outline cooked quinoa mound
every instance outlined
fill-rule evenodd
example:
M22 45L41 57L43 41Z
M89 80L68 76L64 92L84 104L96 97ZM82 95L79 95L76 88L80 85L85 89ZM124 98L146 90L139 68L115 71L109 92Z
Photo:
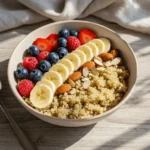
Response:
M127 80L129 76L129 71L122 65L117 66L116 64L116 66L104 67L99 67L92 69L89 73L87 77L83 77L83 76L77 81L73 83L72 84L72 88L69 92L62 94L55 94L52 102L50 106L46 108L42 109L35 108L31 103L29 99L25 99L25 100L30 106L43 113L47 115L62 118L74 119L85 118L91 117L105 112L117 105L122 99L128 88L127 85ZM88 80L90 80L90 86L86 89L83 88L83 83ZM68 82L67 80L66 83Z

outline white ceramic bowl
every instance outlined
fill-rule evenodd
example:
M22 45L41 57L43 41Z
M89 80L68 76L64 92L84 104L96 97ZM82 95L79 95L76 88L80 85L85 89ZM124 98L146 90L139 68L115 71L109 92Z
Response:
M20 103L31 113L42 120L56 125L72 127L76 127L89 125L95 123L104 118L113 112L123 104L128 98L132 92L136 82L137 76L137 64L135 56L132 49L131 48L118 34L111 30L101 25L95 23L84 21L61 21L63 22L58 22L49 24L39 28L35 30L26 36L20 43L16 48L12 54L12 55L9 61L8 70L8 78L10 86L14 94ZM116 106L110 110L100 115L85 119L62 119L48 116L41 113L37 111L28 105L19 94L16 88L16 82L14 76L14 71L16 70L17 66L20 62L22 62L24 52L32 43L36 38L41 37L46 37L51 33L56 33L63 28L74 29L78 31L79 30L83 28L87 28L92 30L96 33L98 37L105 37L110 39L112 43L112 47L116 48L120 50L124 61L130 72L130 75L128 83L129 88L127 92L121 102Z

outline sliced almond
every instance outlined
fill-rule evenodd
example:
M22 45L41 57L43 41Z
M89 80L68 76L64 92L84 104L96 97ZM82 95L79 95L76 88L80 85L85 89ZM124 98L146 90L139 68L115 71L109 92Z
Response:
M94 56L94 59L96 59L102 62L102 59L100 57L96 56Z
M89 73L89 71L87 67L84 67L82 71L84 77L87 77Z
M121 58L119 57L117 57L115 58L111 61L112 66L113 65L117 65L121 63Z
M75 87L75 83L70 79L68 79L69 84L73 87Z
M112 65L111 61L107 61L103 63L105 64L104 65L107 67L112 66Z
M97 65L102 66L104 66L102 62L97 59L94 59L94 61Z
M90 81L85 81L83 84L83 88L86 89L88 89L91 83Z

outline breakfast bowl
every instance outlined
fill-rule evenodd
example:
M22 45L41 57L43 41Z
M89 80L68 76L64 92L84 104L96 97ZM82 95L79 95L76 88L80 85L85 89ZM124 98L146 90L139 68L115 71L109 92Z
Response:
M9 61L8 68L8 79L10 87L14 94L17 99L21 104L27 110L32 114L40 119L49 123L61 126L74 127L84 126L96 123L97 122L111 114L120 107L123 103L127 101L133 90L136 82L137 76L137 62L133 51L131 47L116 33L110 29L101 25L95 23L84 21L80 21L77 20L73 21L63 21L49 24L39 28L35 30L26 36L15 49L13 52ZM85 28L93 31L96 33L97 37L104 37L110 40L111 42L111 47L119 50L119 53L123 61L123 62L128 69L130 74L127 82L128 88L127 90L117 105L106 111L101 114L99 114L85 118L78 118L74 119L70 118L61 118L53 116L50 116L39 111L33 107L30 106L17 91L17 84L16 79L14 75L15 70L16 70L19 63L23 61L23 57L25 54L25 50L29 48L30 45L32 45L33 41L39 37L44 38L49 37L47 36L51 33L58 33L62 28L66 28L70 30L73 29L78 31Z

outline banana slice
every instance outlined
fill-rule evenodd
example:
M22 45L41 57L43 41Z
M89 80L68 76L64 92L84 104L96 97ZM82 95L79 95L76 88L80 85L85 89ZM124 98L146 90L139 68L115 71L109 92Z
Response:
M75 53L80 57L81 63L82 66L86 61L86 57L85 53L80 50L76 50L71 53Z
M98 48L98 55L106 51L103 50L105 50L105 46L103 42L99 39L95 39L90 42L94 43Z
M108 52L110 50L111 46L111 45L110 41L106 38L100 38L100 40L104 43L105 47L104 52Z
M68 68L69 74L72 74L74 71L74 67L73 63L69 60L64 58L65 59L61 59L58 63L60 63L64 65Z
M82 53L83 51L86 56L86 61L88 61L92 59L93 57L94 56L91 48L85 44L86 45L81 46L76 49L77 51L77 49L82 51Z
M58 72L62 77L63 81L63 82L67 79L69 75L69 71L67 67L64 65L60 63L56 63L58 64L53 65L51 69L49 70L54 71Z
M46 85L42 84L36 84L36 85L32 90L30 94L30 100L33 105L34 106L38 108L44 108L50 105L52 101L53 97L53 93L51 89L51 88Z
M46 72L42 78L42 80L45 79L49 80L54 83L54 84L56 88L56 89L61 85L63 84L63 80L61 75L59 75L61 74L55 71L48 71L50 72Z
M99 51L97 46L93 43L92 42L89 42L85 44L90 47L92 50L94 56L97 56Z
M74 68L75 70L73 71L77 70L81 65L81 61L79 56L75 53L71 53L67 55L63 58L70 60L73 64L74 66Z
M52 92L55 92L56 88L54 83L53 82L46 79L42 79L41 81L37 82L37 86L38 84L42 84L46 85L52 89Z

